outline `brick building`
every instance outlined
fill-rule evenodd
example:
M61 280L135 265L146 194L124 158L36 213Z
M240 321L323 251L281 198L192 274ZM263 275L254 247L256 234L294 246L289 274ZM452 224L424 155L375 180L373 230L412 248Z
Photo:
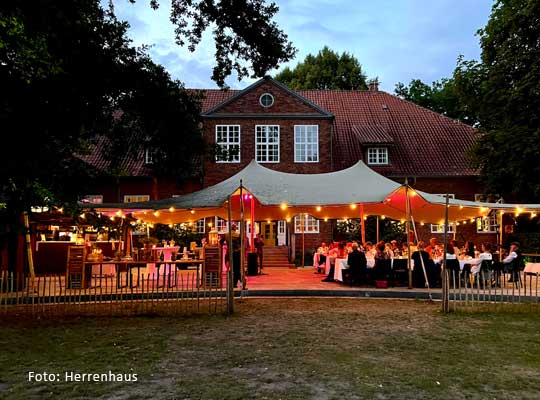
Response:
M243 90L207 90L204 97L202 118L204 140L210 144L217 144L230 152L229 156L204 161L204 179L200 187L193 185L182 189L186 192L213 185L237 173L254 159L265 167L284 172L303 174L332 172L346 168L361 160L377 172L398 182L407 181L412 187L426 192L445 194L464 200L476 200L482 192L477 174L469 165L466 152L478 136L476 130L469 126L379 90L375 83L366 91L309 90L293 91L269 77L265 77ZM132 171L131 176L104 183L102 187L94 189L93 200L107 202L152 200L182 194L171 181L164 180L158 181L149 175L144 163L150 161L147 154L138 160L126 161L126 169ZM332 241L336 234L336 221L321 221L309 217L303 221L258 221L256 229L261 231L267 245L289 245L298 241L302 228L307 249L313 249L322 241ZM459 225L457 241L472 240L478 244L483 241L495 242L494 223L490 218ZM421 240L442 235L440 225L417 226ZM226 230L226 222L216 218L212 225ZM198 227L201 231L207 229L208 221L199 221ZM88 161L99 167L99 157L89 157Z

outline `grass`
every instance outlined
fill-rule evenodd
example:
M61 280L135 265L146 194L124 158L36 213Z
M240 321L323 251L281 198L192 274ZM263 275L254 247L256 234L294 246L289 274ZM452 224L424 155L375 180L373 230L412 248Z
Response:
M84 318L59 321L7 321L0 326L0 397L12 399L67 399L90 398L123 399L374 399L538 399L540 389L540 310L531 306L439 314L440 304L414 301L363 299L249 299L238 305L235 316L200 316L179 318L151 317L116 318ZM137 383L28 383L28 371L104 373L110 370L117 373L138 373Z

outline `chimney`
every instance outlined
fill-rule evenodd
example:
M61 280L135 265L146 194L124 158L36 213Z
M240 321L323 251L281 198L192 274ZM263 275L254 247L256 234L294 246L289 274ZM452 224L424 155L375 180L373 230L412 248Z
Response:
M379 82L377 78L373 78L375 79L372 79L367 82L369 92L370 91L378 91Z

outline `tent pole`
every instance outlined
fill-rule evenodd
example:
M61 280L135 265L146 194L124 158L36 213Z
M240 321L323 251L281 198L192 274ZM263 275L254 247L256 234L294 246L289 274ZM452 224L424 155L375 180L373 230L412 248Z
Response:
M445 209L444 239L443 259L442 270L442 310L445 314L449 312L449 296L448 279L446 271L446 258L448 238L448 216L449 200L449 196L447 192L446 196Z
M232 248L231 211L231 197L229 194L227 204L228 202L228 226L229 228L227 246L227 250L229 258L229 267L227 271L226 289L227 303L227 312L229 315L234 313L234 304L233 273L233 259ZM220 262L221 265L221 259ZM222 268L222 266L219 267Z
M252 195L250 195L250 206L251 210L250 221L250 252L252 253L255 251L254 246L254 240L255 220L254 203L254 199Z
M499 250L498 248L499 254L499 261L502 262L503 258L503 253L502 249L503 245L503 217L504 213L505 212L501 211L497 214L499 214L499 223L498 221L499 229L499 239L498 237L499 243Z
M376 241L378 244L379 240L379 217L377 214L376 219Z
M305 266L305 225L307 221L307 214L301 214L302 222L301 224L302 228L302 268L306 267Z
M411 258L411 253L409 235L410 227L411 213L410 206L409 191L409 187L407 181L405 182L406 212L406 233L408 260L408 288L412 290L412 279Z
M240 235L241 245L240 247L241 251L240 258L241 278L241 282L242 292L246 289L246 284L244 267L245 257L245 225L244 208L243 189L242 178L240 181L240 211L241 215L240 228Z
M362 244L365 244L366 240L365 235L365 225L364 212L364 208L362 204L360 207L361 226L361 236Z

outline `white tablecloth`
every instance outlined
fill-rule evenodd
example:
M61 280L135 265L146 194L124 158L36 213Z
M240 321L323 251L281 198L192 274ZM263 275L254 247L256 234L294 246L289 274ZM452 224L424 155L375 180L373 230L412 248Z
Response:
M540 263L526 263L526 265L524 271L526 273L540 273Z
M334 280L338 281L343 282L343 275L342 273L343 269L347 269L348 267L347 263L347 259L337 258L335 259Z

